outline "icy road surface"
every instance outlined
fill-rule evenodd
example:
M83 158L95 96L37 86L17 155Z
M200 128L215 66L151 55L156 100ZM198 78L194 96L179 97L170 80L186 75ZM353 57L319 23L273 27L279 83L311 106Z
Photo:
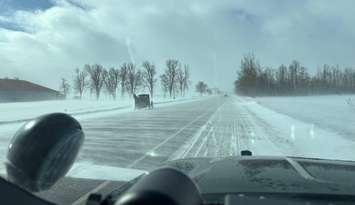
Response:
M142 110L135 112L81 121L87 137L77 162L86 168L91 164L148 170L155 168L161 163L167 160L194 157L221 157L239 155L241 150L248 149L256 155L282 155L337 159L355 160L355 142L332 131L319 128L313 124L304 122L276 112L260 105L250 98L228 97L212 97L201 100L162 107L151 110Z

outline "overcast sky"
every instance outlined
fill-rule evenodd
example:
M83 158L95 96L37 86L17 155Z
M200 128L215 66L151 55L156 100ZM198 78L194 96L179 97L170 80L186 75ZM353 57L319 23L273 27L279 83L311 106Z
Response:
M282 63L286 64L295 58L311 70L324 63L355 67L355 1L336 0L285 0L186 0L55 0L51 1L41 0L0 0L0 77L9 76L18 76L23 79L34 81L57 89L61 77L72 78L73 68L80 67L87 63L99 63L109 67L132 61L139 65L144 60L148 60L156 64L159 72L165 69L165 60L169 58L177 58L183 63L190 64L193 82L204 79L208 84L227 90L231 90L242 55L253 52L257 57L262 65L276 66Z

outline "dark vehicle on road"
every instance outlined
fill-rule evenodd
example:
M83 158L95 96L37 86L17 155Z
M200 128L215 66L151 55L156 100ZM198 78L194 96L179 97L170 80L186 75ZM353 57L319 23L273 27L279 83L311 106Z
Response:
M12 139L8 150L6 168L8 181L0 177L1 204L8 204L47 205L56 203L61 204L114 205L154 204L161 205L192 205L215 204L235 205L244 204L340 204L355 204L355 162L291 157L257 157L251 156L251 151L242 151L240 155L218 159L214 158L197 158L183 159L167 162L159 166L156 170L140 174L129 182L67 178L60 180L66 174L73 163L84 140L84 133L79 123L73 118L65 114L57 113L42 116L24 125L15 135ZM47 202L48 198L55 202Z
M133 95L135 104L135 109L139 109L146 108L152 109L153 107L153 103L150 98L149 94L143 94L137 95L135 94Z

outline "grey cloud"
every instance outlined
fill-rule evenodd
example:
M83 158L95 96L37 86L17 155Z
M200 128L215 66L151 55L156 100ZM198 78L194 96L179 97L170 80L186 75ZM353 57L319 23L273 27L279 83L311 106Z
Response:
M0 41L0 59L7 69L15 70L24 76L44 83L56 89L59 79L49 78L53 74L70 77L72 69L87 63L101 63L108 66L118 66L124 61L134 60L137 64L146 59L154 62L161 72L164 68L164 63L167 58L175 57L191 66L194 81L205 80L224 89L231 89L242 54L254 52L262 64L274 66L283 63L287 63L296 58L312 69L323 63L331 63L349 66L353 66L355 60L352 56L355 50L353 37L355 33L355 18L353 14L354 1L310 1L306 0L294 1L285 1L273 0L269 1L231 0L183 0L179 1L163 0L152 1L144 0L107 1L81 0L57 0L56 6L41 12L19 12L9 18L13 25L19 25L29 33L0 29L0 37L6 37L6 41ZM34 69L48 76L48 80L32 75Z

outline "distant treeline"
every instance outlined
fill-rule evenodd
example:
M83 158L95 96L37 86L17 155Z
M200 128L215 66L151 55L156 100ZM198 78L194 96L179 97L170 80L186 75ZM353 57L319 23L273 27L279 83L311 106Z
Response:
M333 94L340 94L355 93L355 69L351 68L342 69L337 66L331 66L326 64L321 68L320 68L312 75L308 72L306 67L302 66L298 61L294 60L288 65L281 65L276 69L268 67L262 67L257 61L254 55L245 55L241 61L241 64L237 79L235 82L235 92L241 95L256 96L297 95L310 95Z
M152 97L156 87L156 83L158 79L156 69L154 64L148 61L144 61L140 66L132 63L123 63L121 66L106 68L102 65L96 64L91 65L87 64L82 68L75 69L75 72L72 86L67 79L63 78L60 87L60 91L67 97L72 87L76 96L81 99L86 91L88 91L99 99L101 94L102 90L106 91L114 100L120 91L122 97L126 92L131 96L142 90L147 90ZM188 64L182 65L177 59L168 59L166 62L166 68L163 73L159 76L160 82L164 97L168 94L170 98L174 98L178 95L184 96L189 89L190 85L190 69Z

